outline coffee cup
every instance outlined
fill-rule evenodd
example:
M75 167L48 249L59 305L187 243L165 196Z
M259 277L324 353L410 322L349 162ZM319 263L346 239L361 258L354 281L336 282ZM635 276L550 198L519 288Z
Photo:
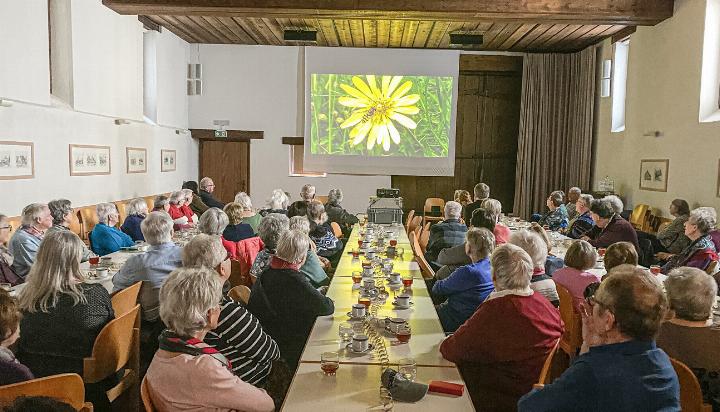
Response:
M395 302L397 306L404 307L408 307L410 304L410 296L406 294L404 294L396 296Z
M103 278L107 276L108 274L108 269L106 268L97 268L95 271L97 277L99 278Z
M375 288L375 280L371 278L369 279L364 279L363 282L363 287L366 289L371 289Z
M361 242L361 247L362 249L366 249L370 247L371 242L367 240L365 240Z
M397 272L391 272L388 277L390 282L393 283L400 283L401 281L401 274Z
M395 257L397 251L395 246L388 246L385 252L388 257Z
M352 347L353 351L358 352L364 352L368 350L368 346L369 344L368 340L368 336L364 334L353 335L352 343Z
M400 328L406 325L406 320L402 318L386 318L386 327L389 331L393 333L397 333Z
M373 268L371 267L364 267L362 273L363 277L372 277L373 275Z
M369 259L373 259L375 256L375 251L371 249L370 249L365 252L365 256Z
M353 317L358 318L364 317L366 314L367 308L364 304L356 303L358 304L353 304L352 308L352 312L351 312Z

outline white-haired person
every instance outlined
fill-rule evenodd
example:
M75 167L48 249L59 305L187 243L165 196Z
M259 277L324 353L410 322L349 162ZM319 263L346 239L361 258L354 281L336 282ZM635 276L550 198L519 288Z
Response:
M128 235L135 241L145 241L141 228L141 224L148 214L148 209L147 204L143 198L136 198L129 201L127 205L127 216L121 226L121 230Z
M69 231L72 224L76 222L77 218L70 201L66 199L59 199L48 202L48 207L53 218L53 226L46 231L46 235L56 231ZM80 260L83 262L87 261L94 254L88 247L84 246L82 259Z
M444 358L457 364L462 373L470 395L477 410L495 410L502 411L513 410L518 398L529 391L537 380L547 355L564 332L559 312L542 296L530 287L530 281L533 271L533 262L527 253L515 245L506 244L496 247L490 259L495 289L479 307L471 317L440 345L440 352Z
M318 255L327 258L335 267L339 261L343 251L343 242L334 235L333 231L328 222L328 217L323 204L316 200L308 203L307 215L310 222L310 237L315 244Z
M169 200L170 206L168 212L173 220L174 224L180 226L181 228L194 226L195 222L193 221L192 216L188 216L183 208L186 204L186 194L182 190L178 190L171 193Z
M289 204L289 199L286 193L281 189L274 189L271 193L270 197L267 200L267 204L268 208L264 209L260 212L262 216L266 216L268 214L275 213L287 215L287 207Z
M495 220L495 226L493 230L496 244L498 245L506 243L512 233L509 228L500 222L500 216L502 212L502 205L500 201L496 199L489 198L482 202L481 208L487 211L491 217Z
M566 210L568 214L568 219L571 220L575 218L578 214L576 207L576 203L582 193L581 189L578 187L572 187L568 190L567 197L567 203L565 204Z
M490 194L490 189L488 185L484 183L478 183L474 186L473 193L473 197L474 201L464 206L463 211L463 216L465 223L469 226L472 215L475 210L481 207L484 201L489 198Z
M432 288L432 294L447 297L447 300L436 307L439 319L445 332L452 333L470 317L493 290L493 286L489 257L495 246L495 238L491 231L485 228L476 228L472 227L466 232L465 253L472 260L470 264L459 267L446 278L436 281Z
M181 190L185 197L184 203L180 206L180 210L182 211L184 215L188 217L189 221L191 221L195 225L198 221L198 215L192 210L191 205L195 197L192 189L181 189Z
M154 198L153 203L153 207L152 211L163 211L169 214L170 203L169 202L169 197L164 195L158 195Z
M720 329L713 319L713 306L717 297L718 286L713 278L700 269L688 267L680 267L670 272L664 284L669 303L671 318L662 324L657 340L657 345L671 357L685 363L696 374L703 392L704 402L716 408L720 407L720 360L716 348L720 338Z
M544 214L537 222L543 227L547 226L551 230L556 231L567 228L569 223L568 213L564 203L563 205L564 197L564 193L558 190L552 192L548 197L546 201L546 206L548 207L549 211Z
M467 231L467 226L460 222L462 207L458 202L453 201L449 201L445 204L444 211L444 220L430 227L430 233L425 255L426 260L437 270L441 267L437 263L438 255L442 250L463 244L465 241L465 234Z
M183 410L194 410L270 412L274 410L274 401L265 391L245 382L233 373L231 363L220 351L204 342L208 332L218 327L221 312L222 282L216 272L209 268L182 268L173 272L160 290L160 315L167 328L160 335L159 346L145 377L148 391L154 407L160 411Z
M265 382L270 372L273 361L280 358L280 354L277 344L270 336L266 334L259 322L242 304L234 301L224 293L221 302L221 310L217 327L208 332L204 341L221 352L231 363L233 373L244 381L254 385L261 385ZM228 282L231 272L231 266L229 258L219 236L200 234L192 239L183 249L182 256L184 268L201 267L214 269L223 285Z
M258 252L250 270L250 274L254 276L258 277L269 267L271 259L274 255L277 246L277 242L281 235L289 229L289 220L286 215L277 213L272 213L264 216L258 228L258 234L264 245L263 249Z
M200 188L199 193L200 197L204 204L208 206L208 208L215 207L221 209L226 205L217 199L212 195L215 189L215 185L213 180L209 177L203 177L200 181Z
M563 259L553 255L552 252L553 248L553 244L549 237L548 232L537 223L533 222L529 228L529 230L538 234L547 246L547 254L544 266L546 275L552 277L554 272L560 268L564 267L564 263Z
M581 236L580 238L587 241L596 248L606 248L615 242L626 241L632 243L640 255L637 233L631 224L617 213L610 200L604 198L593 200L590 206L590 210L592 218L595 223L595 227L585 235Z
M328 216L328 221L337 223L340 227L343 233L343 235L347 240L352 230L352 226L359 221L357 217L346 210L341 204L343 200L343 194L342 190L338 188L334 188L329 191L328 196L328 200L325 206L325 210Z
M548 245L539 234L532 231L523 229L512 234L508 242L521 248L531 257L533 264L533 269L530 286L534 290L549 300L555 307L559 307L559 298L555 284L551 277L546 274L545 270L545 266L548 254Z
M224 211L214 207L210 207L200 218L198 225L198 230L202 233L220 236L223 244L232 259L238 259L237 248L237 243L228 240L223 237L224 232L229 223L229 217Z
M251 225L244 222L242 216L244 208L238 203L232 202L225 205L223 211L227 214L229 222L222 234L223 238L232 242L238 242L255 236L255 232Z
M92 250L98 255L102 256L119 251L122 247L129 247L134 245L133 239L119 229L115 227L119 221L119 214L116 206L112 203L101 203L96 206L96 210L98 221L89 235L90 243Z
M301 189L300 194L300 199L305 202L309 203L315 199L316 189L314 185L309 184L305 184Z
M329 266L329 262L326 258L322 258L317 255L314 242L309 247L305 263L301 266L300 271L306 276L313 286L317 287L324 286L329 284L329 279L324 269L324 268ZM289 219L289 230L298 230L308 235L310 230L310 222L306 216L294 216Z
M258 227L262 218L262 216L254 210L250 196L244 192L240 192L235 195L234 202L242 206L243 210L242 215L242 222L250 225L253 229L254 233L257 233Z
M609 202L614 212L615 213L619 215L623 213L624 209L624 204L622 200L616 195L608 195L603 198L603 199Z
M595 224L591 214L590 207L594 199L592 195L588 194L580 194L577 200L576 200L574 209L576 213L574 218L572 218L569 222L567 230L562 232L572 239L578 239L590 232L594 228Z
M306 234L298 230L289 230L281 234L278 241L276 251L270 262L270 267L258 278L253 287L249 302L247 307L260 321L264 328L275 340L279 345L281 354L292 370L296 368L307 339L318 316L326 316L334 313L334 302L324 295L327 288L315 289L306 277L298 270L304 264L311 241Z
M575 240L567 250L564 259L565 267L559 269L553 273L552 280L558 285L565 287L569 292L573 298L574 306L576 313L580 313L581 309L581 305L584 300L584 292L588 285L601 281L601 277L587 271L595 266L598 256L595 248L587 242L582 240Z
M184 181L181 189L187 189L191 190L193 195L191 199L190 206L192 212L198 216L202 215L209 207L203 202L199 194L199 187L197 182L193 181Z
M53 218L47 205L40 203L33 203L22 209L21 225L11 238L8 244L8 251L13 257L12 268L17 275L24 279L27 275L34 262L37 253L46 231L52 227L53 223Z
M583 305L582 317L583 325L583 343L580 354L561 376L541 389L536 389L522 397L518 404L518 411L586 411L590 412L619 411L680 411L680 389L677 376L667 354L656 346L655 339L667 312L667 300L657 279L646 270L629 265L623 265L616 268L600 285L593 295L588 297Z
M714 244L709 234L716 227L716 212L714 208L708 207L701 207L695 209L690 212L688 220L684 224L684 233L690 240L690 244L684 248L682 252L673 255L669 255L667 262L662 269L663 273L668 273L673 269L683 266L694 267L704 270L708 267L711 262L718 261L718 254Z

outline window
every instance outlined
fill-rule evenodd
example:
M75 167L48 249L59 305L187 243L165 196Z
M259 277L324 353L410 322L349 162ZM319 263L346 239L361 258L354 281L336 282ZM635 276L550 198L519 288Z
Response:
M602 69L601 84L601 97L609 97L611 94L611 82L612 64L612 60L608 59L603 61Z
M50 94L63 103L72 106L74 99L73 83L72 48L72 32L70 3L59 0L48 0L48 21L50 72Z
M615 43L614 64L614 71L612 75L612 132L620 132L625 130L626 89L628 68L629 46L630 45L629 38Z
M146 123L157 124L157 100L158 96L157 87L158 78L157 67L157 40L158 32L150 30L143 32L143 112Z
M289 145L290 161L290 176L317 177L326 177L326 173L320 172L308 171L303 169L304 145Z
M720 121L720 0L708 0L706 5L705 28L703 43L699 117L700 122L716 122Z

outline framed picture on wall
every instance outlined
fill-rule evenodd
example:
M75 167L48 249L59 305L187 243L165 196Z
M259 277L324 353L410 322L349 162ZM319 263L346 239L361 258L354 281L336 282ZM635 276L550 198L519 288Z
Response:
M641 160L640 173L640 181L639 188L642 190L667 192L668 177L669 163L669 159L646 159Z
M0 141L0 180L29 179L34 177L34 144L30 142Z
M126 155L127 173L147 173L147 150L143 148L126 147Z
M106 175L111 173L111 167L110 146L86 145L81 145L69 144L69 160L70 176L77 176L100 175Z
M161 172L168 172L176 170L176 150L161 149Z

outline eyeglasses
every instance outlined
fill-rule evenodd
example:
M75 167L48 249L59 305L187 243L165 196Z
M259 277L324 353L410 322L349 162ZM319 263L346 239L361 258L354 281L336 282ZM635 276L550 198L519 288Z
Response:
M7 226L2 226L1 225L0 230L5 229L9 229L11 232L12 230L13 229L11 225L5 225Z

